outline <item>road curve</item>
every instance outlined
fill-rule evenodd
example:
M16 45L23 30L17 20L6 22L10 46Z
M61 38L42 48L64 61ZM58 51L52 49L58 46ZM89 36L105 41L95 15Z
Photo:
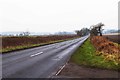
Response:
M60 67L64 65L74 51L89 37L89 36L90 35L86 36L76 39L62 42L48 45L34 48L22 50L20 51L11 52L6 54L2 54L2 65L1 64L0 66L2 66L2 76L4 78L48 78L53 76L60 68Z

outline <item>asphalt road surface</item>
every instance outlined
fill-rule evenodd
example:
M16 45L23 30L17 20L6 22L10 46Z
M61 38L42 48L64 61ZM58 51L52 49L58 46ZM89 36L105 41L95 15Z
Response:
M48 45L34 48L22 50L20 51L11 52L6 54L2 54L2 65L1 64L0 66L2 66L2 76L4 78L49 78L56 74L56 73L60 68L60 67L64 65L70 57L73 52L89 37L89 36L90 35L86 36L76 39L62 42Z

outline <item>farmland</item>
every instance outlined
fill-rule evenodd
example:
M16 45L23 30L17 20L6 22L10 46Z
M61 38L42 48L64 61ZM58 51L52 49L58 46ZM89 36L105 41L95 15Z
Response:
M77 38L79 36L75 35L54 35L50 36L30 36L16 37L0 37L0 40L2 40L2 52L6 52L18 49L22 49L25 48L38 46L46 44L55 43L53 42L58 42L69 39Z
M120 34L116 33L112 34L107 34L103 35L104 37L112 41L120 44Z

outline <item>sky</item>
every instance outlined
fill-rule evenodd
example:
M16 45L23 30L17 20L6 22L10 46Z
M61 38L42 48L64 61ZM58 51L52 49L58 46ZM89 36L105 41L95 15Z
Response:
M75 30L79 30L84 27L85 27L89 28L90 26L98 23L101 22L105 24L104 29L117 29L118 27L118 1L120 0L0 0L0 32L19 31L41 32L53 32L66 31L70 32Z

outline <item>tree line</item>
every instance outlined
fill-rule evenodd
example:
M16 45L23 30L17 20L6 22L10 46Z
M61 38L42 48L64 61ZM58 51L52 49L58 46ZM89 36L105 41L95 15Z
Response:
M90 36L99 36L97 35L102 36L102 31L105 29L101 29L103 28L101 27L105 25L102 23L98 23L98 24L90 26L89 30L88 28L82 28L81 30L77 30L75 31L78 36L84 36L90 34Z

